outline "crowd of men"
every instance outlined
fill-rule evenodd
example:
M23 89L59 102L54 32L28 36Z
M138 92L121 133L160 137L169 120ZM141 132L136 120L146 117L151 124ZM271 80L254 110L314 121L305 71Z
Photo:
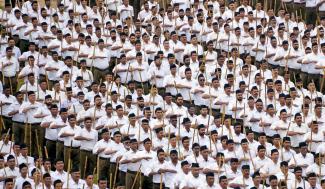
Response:
M273 1L245 0L230 1L226 0L149 0L145 1L113 0L89 0L27 1L14 0L6 2L0 13L0 130L2 136L0 143L0 189L62 189L114 189L118 188L133 189L229 189L325 189L325 126L324 97L325 87L325 0L277 0Z

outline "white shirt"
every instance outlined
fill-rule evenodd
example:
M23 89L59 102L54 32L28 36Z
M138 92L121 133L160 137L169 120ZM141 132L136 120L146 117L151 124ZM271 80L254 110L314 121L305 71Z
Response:
M59 131L58 136L60 136L64 133L74 134L74 136L62 137L63 138L64 146L69 147L72 145L72 147L80 147L80 141L75 140L74 138L78 132L79 134L81 129L80 127L75 125L76 126L72 127L69 125L63 128Z
M96 130L92 129L89 131L85 128L81 129L76 133L75 137L80 136L85 137L93 140L90 141L86 140L81 140L80 143L80 149L83 150L92 151L93 148L98 140L98 132Z

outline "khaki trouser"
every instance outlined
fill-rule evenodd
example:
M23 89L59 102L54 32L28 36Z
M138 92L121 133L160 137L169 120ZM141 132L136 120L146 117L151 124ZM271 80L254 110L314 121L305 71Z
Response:
M3 122L5 126L3 129L5 129L5 134L9 128L10 129L11 129L12 132L12 119L10 117L2 116L3 120Z
M16 91L20 90L18 89L17 88L17 78L15 76L11 77L6 77L2 76L2 73L1 75L1 79L5 85L6 85L10 87L11 94L14 95Z
M96 155L93 154L92 151L80 150L80 166L81 178L85 178L88 174L92 174L97 163Z
M61 141L57 141L56 146L56 159L64 159L64 143Z
M143 187L141 188L146 189L151 189L153 187L153 183L152 180L153 180L152 176L148 177L149 176L144 176L143 179Z
M295 69L289 68L290 78L290 80L294 82L295 83L296 83L296 79L299 74L300 76L300 69Z
M105 178L109 179L109 175L111 174L109 174L110 166L110 159L108 158L103 158L99 157L98 160L98 166L99 178L105 177ZM108 185L109 187L109 182Z
M115 172L118 171L118 168L116 163L114 163L110 162L109 174L110 173L111 175L110 176L112 180L113 183L110 183L110 186L115 187L112 185L116 184L114 185L116 186L117 181L116 183L117 179L118 181L118 175L116 172L116 176L115 176ZM114 177L117 177L115 179L115 183L114 182Z
M119 179L118 186L125 186L126 182L125 184L126 180L126 172L120 171L119 172L119 177L118 175Z
M108 69L102 70L99 69L95 67L91 68L93 69L94 81L98 83L100 82L100 80L104 81L105 76L108 71Z
M79 157L80 159L80 152L79 147L70 147L64 146L64 164L66 171L68 167L69 158L70 158L71 164L71 168L79 167L80 162Z
M317 90L319 91L320 90L321 76L320 74L308 74L308 83L314 82Z
M54 161L56 157L56 147L57 141L54 141L46 139L46 149L48 154L48 158L49 158L51 162L55 162Z
M24 142L28 147L30 156L38 156L40 155L42 150L41 149L41 144L39 138L40 140L40 133L38 130L39 126L40 127L39 123L32 124L26 123L25 124L24 128L25 126L24 132L25 130L24 138ZM37 137L37 141L36 139Z
M316 24L317 16L317 12L316 7L305 7L306 14L306 18L305 23L308 24L314 24L314 25Z
M13 142L17 143L21 143L19 142L24 141L25 129L25 124L21 122L14 122L13 120L13 132L15 141Z
M303 83L303 87L306 88L307 88L308 82L308 73L304 72L301 72L300 75L301 78Z
M27 52L28 50L29 41L27 40L23 40L22 38L20 41L19 47L20 46L21 53Z
M133 187L134 189L137 188L135 189L139 188L140 184L140 177L139 173L137 176L137 172L132 171L128 171L126 177L126 187L127 189L131 189L133 185ZM136 178L136 182L135 180ZM134 182L134 186L133 184Z
M154 183L153 185L153 189L158 189L163 188L164 189L165 187L163 183L161 188L160 185L160 183Z

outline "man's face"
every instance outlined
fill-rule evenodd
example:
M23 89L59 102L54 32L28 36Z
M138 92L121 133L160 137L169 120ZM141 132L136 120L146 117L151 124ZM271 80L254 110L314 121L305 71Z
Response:
M77 172L73 172L72 174L72 178L75 180L79 180L80 178L80 172L79 171Z
M63 161L58 161L55 165L56 170L63 170L64 165Z
M229 186L228 185L228 180L226 179L222 179L220 182L220 186L225 187Z
M208 176L206 179L206 180L209 185L213 185L214 183L214 177L212 176Z
M316 177L310 177L309 179L308 177L308 182L309 182L311 186L315 186L316 185L316 181L317 181Z
M107 181L105 180L100 180L98 184L99 188L102 189L106 189L107 187Z
M14 183L12 182L7 182L5 186L5 189L13 189L14 187Z

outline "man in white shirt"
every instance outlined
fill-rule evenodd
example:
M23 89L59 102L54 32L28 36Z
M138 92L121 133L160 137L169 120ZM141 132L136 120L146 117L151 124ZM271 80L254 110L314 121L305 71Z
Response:
M106 149L109 145L111 143L109 130L107 128L103 128L101 132L101 137L102 139L96 142L95 146L93 148L93 153L98 155L98 164L99 170L98 170L100 178L109 176L108 171L109 173L109 168L110 162L109 160L111 156L104 153Z
M109 71L108 69L110 60L110 56L109 52L105 46L104 41L103 39L99 39L97 45L96 47L96 44L93 48L93 51L89 54L88 58L91 59L91 69L93 69L94 81L99 83L101 79L104 79L104 77L108 72Z
M254 185L252 178L250 176L250 166L248 165L243 165L242 168L242 176L237 177L229 183L229 186L233 188L239 187L242 188L246 188L248 186Z
M91 117L86 117L84 121L84 128L79 131L80 132L75 134L75 140L79 140L80 142L80 165L81 177L84 178L85 176L93 173L93 170L96 165L96 155L92 154L92 150L98 139L98 134L96 130L92 129L93 123L93 121ZM88 165L86 166L81 166L83 165Z
M218 184L215 184L215 176L213 172L208 172L206 175L206 182L204 182L204 183L201 187L200 185L198 189L216 189L220 188L216 185Z
M28 173L29 172L28 170L28 166L24 163L23 163L19 165L20 174L17 178L15 184L15 188L18 189L23 189L23 184L26 180L27 181L31 183L33 183L33 181L30 177L29 179Z
M205 179L203 175L200 172L200 167L198 163L192 163L191 169L191 173L189 173L181 183L179 188L189 187L190 188L196 188L200 186L201 186L202 183L204 183Z
M51 123L54 121L59 121L60 119L60 117L58 115L58 108L56 104L52 104L50 108L51 115L49 115L44 118L43 119L41 123L41 127L46 129L45 130L46 148L48 152L49 157L52 163L55 159L56 155L56 144L58 136L58 132L56 128L50 128Z
M75 115L70 115L69 114L68 119L69 124L65 127L60 130L58 134L58 136L63 138L64 146L64 158L65 168L69 167L68 166L68 162L72 161L71 162L73 167L78 167L80 162L79 159L79 153L80 141L77 141L75 138L78 132L79 134L81 129L80 127L76 125L76 119Z
M0 69L1 69L4 80L4 84L10 86L11 91L15 90L17 86L17 81L15 78L15 77L19 70L19 64L17 58L16 59L13 53L13 49L11 47L7 47L6 50L6 56L0 59Z

